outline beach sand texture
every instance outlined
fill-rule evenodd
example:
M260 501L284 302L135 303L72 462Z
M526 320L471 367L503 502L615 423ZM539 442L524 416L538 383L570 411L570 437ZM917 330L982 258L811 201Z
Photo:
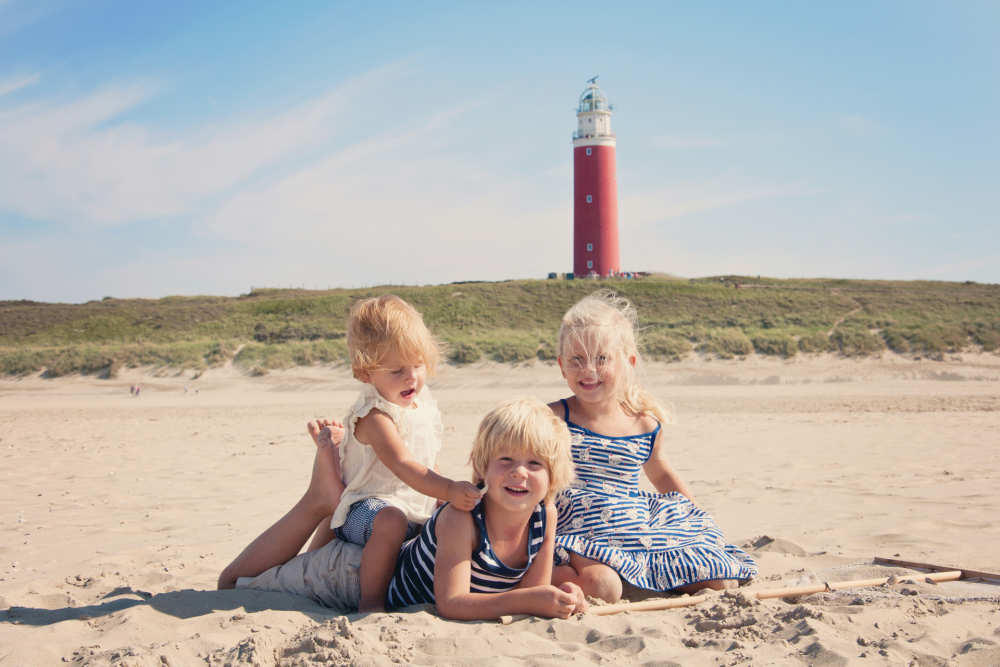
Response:
M762 575L751 586L714 595L690 608L555 620L518 617L509 625L444 621L425 608L400 613L345 616L293 595L214 590L217 574L247 542L288 509L305 488L314 452L304 424L316 416L342 417L359 388L346 368L299 369L250 379L231 369L212 370L199 377L125 370L118 378L6 379L0 385L0 664L180 665L199 664L483 664L723 664L1000 664L1000 586L969 581L909 583L812 595L792 601L752 599L753 590L908 572L870 563L875 554L1000 573L1000 356L968 353L933 362L886 355L881 359L701 360L647 366L644 384L673 407L678 418L667 434L671 461L732 542L743 545L757 558ZM431 384L445 417L443 473L465 478L467 450L479 418L501 400L524 394L552 401L568 393L556 366L535 364L515 368L493 365L444 369ZM143 385L140 398L128 395L133 383Z

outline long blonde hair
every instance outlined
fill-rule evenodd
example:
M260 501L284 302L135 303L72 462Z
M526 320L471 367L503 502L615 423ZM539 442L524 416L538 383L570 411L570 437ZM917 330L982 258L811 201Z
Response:
M639 385L636 374L640 359L636 338L637 313L633 305L625 298L608 289L603 289L585 297L572 306L563 317L559 331L557 351L559 358L565 360L565 352L571 342L578 342L593 355L594 351L599 348L615 354L621 354L626 363L623 364L625 375L620 400L621 406L626 413L637 416L650 415L662 424L672 423L672 419L666 409L648 392ZM626 361L631 357L636 357L635 367Z

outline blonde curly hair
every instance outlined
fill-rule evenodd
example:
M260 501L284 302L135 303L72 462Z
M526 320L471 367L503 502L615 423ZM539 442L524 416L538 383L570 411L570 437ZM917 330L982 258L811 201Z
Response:
M354 376L360 379L360 375L380 368L381 361L390 353L398 353L407 363L426 366L428 376L433 375L440 357L439 345L426 326L420 313L400 297L390 294L359 300L351 308L347 325L347 345L351 360Z

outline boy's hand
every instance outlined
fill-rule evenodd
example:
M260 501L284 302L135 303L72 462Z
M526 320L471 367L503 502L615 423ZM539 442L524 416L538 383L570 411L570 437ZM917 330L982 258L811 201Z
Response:
M571 615L580 611L580 602L586 605L582 592L575 584L568 584L577 590L573 592L566 590L566 584L558 588L551 585L538 586L531 589L537 608L538 615L549 617L566 619Z
M571 613L574 614L586 612L589 606L584 593L578 585L572 582L564 582L557 587L565 592L574 596L575 600L575 606Z
M481 498L481 490L470 482L466 482L452 481L449 486L448 493L448 501L457 509L465 511L469 511L474 508Z
M343 440L345 432L342 423L336 420L324 419L307 422L307 431L313 439L317 447L328 446L337 447Z

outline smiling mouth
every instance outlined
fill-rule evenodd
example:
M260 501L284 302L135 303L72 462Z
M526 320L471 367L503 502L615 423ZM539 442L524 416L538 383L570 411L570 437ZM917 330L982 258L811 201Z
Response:
M529 493L528 489L524 488L519 488L509 487L505 486L504 489L509 493L520 496L521 495L525 495Z

